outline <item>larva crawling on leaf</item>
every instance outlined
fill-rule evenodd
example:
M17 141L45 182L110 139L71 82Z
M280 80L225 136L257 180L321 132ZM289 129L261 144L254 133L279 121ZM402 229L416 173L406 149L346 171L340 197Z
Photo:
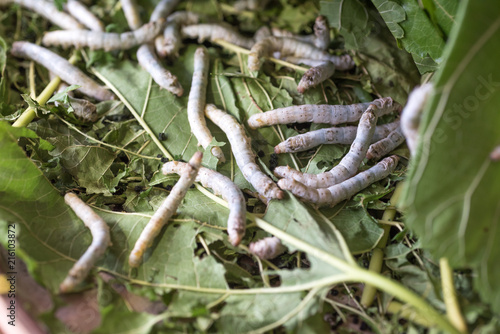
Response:
M331 77L335 71L335 65L328 61L326 61L319 65L311 68L305 72L300 81L297 88L298 92L302 94L307 90L317 85Z
M247 181L249 181L258 193L260 197L265 203L272 199L284 199L284 194L277 186L270 177L263 173L255 162L255 155L251 148L251 140L246 134L242 125L238 123L234 117L223 111L218 109L213 104L207 104L205 108L205 113L208 118L220 128L224 131L229 141L237 164Z
M293 38L279 37L272 36L264 39L254 44L251 49L248 59L248 70L255 71L259 70L262 64L261 57L270 57L275 52L280 52L281 56L289 56L328 61L332 62L337 70L346 70L351 69L355 65L352 59L349 55L337 56L332 55L307 43L299 41Z
M178 4L181 0L160 0L156 6L155 7L151 15L150 20L151 21L156 21L162 18L166 19L166 18L174 9Z
M80 1L72 0L68 0L67 5L66 3L65 9L74 17L86 27L93 31L104 32L104 24L84 5Z
M67 193L64 197L66 203L84 223L89 228L92 235L92 243L85 252L70 270L67 276L60 285L60 291L64 293L72 291L79 284L84 280L95 263L105 252L107 248L111 243L109 228L102 218L98 215L84 202L76 195L73 193Z
M295 153L305 151L320 145L327 144L336 144L351 145L355 138L357 130L357 126L346 126L344 127L337 127L325 128L311 131L288 138L287 140L275 146L274 151L276 154L287 153ZM400 122L398 120L393 122L377 126L376 126L374 134L370 143L376 142L386 137L395 129L399 126Z
M209 62L209 56L205 47L198 47L194 55L194 69L191 88L188 101L187 108L188 119L191 130L201 146L205 149L211 144L213 137L206 123L204 110L206 102L206 91L208 82ZM210 152L221 162L225 162L224 154L219 146L213 146Z
M377 108L375 112L377 117L396 111L400 111L401 107L398 103L393 101L391 97L385 97L366 103L361 103L349 105L303 105L280 108L262 113L256 114L251 116L248 121L249 126L254 129L265 126L270 126L278 124L303 123L311 122L314 123L322 123L334 125L345 123L355 122L359 120L364 111L368 108L370 104L374 104Z
M366 155L366 159L371 159L378 160L393 150L404 142L405 138L402 132L401 127L398 127L390 133L387 137L375 143L370 146Z
M163 32L163 35L160 35L155 38L155 47L157 52L160 57L174 56L177 57L182 44L182 39L180 29L182 26L189 25L193 25L199 23L199 16L194 13L186 11L177 11L167 17L167 24Z
M200 182L205 188L211 188L216 195L221 195L223 199L228 202L230 212L227 223L227 229L230 243L236 247L244 236L246 227L246 204L244 196L241 190L227 177L213 170L204 167L200 167L198 174L196 178L196 182ZM187 164L182 162L171 161L164 164L162 171L164 175L175 173L180 175Z
M64 29L71 30L75 30L84 29L84 26L82 25L72 17L65 13L58 10L52 1L40 0L0 0L0 7L8 5L14 3L18 4L35 12L39 14L43 17L50 21L54 24Z
M317 205L318 207L329 206L333 206L344 200L348 199L371 184L388 176L396 167L399 160L397 156L393 155L384 159L371 168L356 175L340 183L327 188L314 188L308 187L303 184L292 179L285 178L278 181L278 185L283 189L291 191L295 195L305 201Z
M142 21L139 15L139 12L137 6L136 0L120 0L121 6L129 27L130 27L131 30L135 30L139 29L142 25Z
M377 108L371 104L363 114L359 123L356 137L349 151L338 164L329 171L317 174L303 173L288 166L279 166L274 169L274 174L279 177L291 178L303 184L308 187L319 188L325 188L339 183L354 175L357 171L361 163L364 159L375 130L377 119L374 110Z
M325 61L323 60L317 60L305 58L289 56L284 56L286 57L281 57L281 59L287 62L299 65L300 64L308 65L309 66L314 67L319 66L325 63Z
M147 23L137 30L120 34L116 33L107 33L83 30L73 31L66 31L62 30L47 32L42 39L43 44L49 46L61 46L65 48L72 46L77 48L88 47L93 50L100 49L105 51L130 49L130 48L152 41L162 30L166 21L162 18L156 21Z
M60 77L64 81L70 84L75 84L81 86L78 90L84 94L99 100L110 100L114 99L114 95L104 87L100 85L86 75L79 69L75 66L70 64L67 60L47 49L28 42L14 42L11 51L14 56L31 59L45 67L51 72Z
M172 189L168 197L163 202L153 216L144 229L136 242L134 247L129 257L129 263L130 267L138 267L141 263L143 254L151 245L160 232L162 228L176 212L178 207L185 196L189 188L194 182L200 167L203 153L198 151L192 157L186 167L182 170L180 179L177 182Z
M257 43L258 42L268 37L272 36L271 30L267 26L263 26L257 30L254 35L254 39Z
M257 256L258 258L267 260L275 258L280 255L286 251L286 247L282 245L280 239L276 237L266 237L255 242L249 243L249 252Z
M315 21L314 28L314 35L297 35L287 30L281 29L274 27L271 30L272 36L277 37L293 38L299 41L313 45L317 48L321 50L326 50L330 42L330 33L328 24L327 19L323 16L318 16Z
M217 39L220 39L248 49L249 49L255 44L254 39L243 36L235 30L230 26L226 24L203 24L191 25L182 27L181 31L183 38L197 38L199 44L207 40L212 42Z

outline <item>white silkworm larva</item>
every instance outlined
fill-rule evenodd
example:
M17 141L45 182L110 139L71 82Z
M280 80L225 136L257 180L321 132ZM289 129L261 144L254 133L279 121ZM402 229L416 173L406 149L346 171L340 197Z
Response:
M290 63L297 64L303 64L314 67L319 66L325 63L325 61L323 60L315 60L311 59L288 56L286 57L282 57L281 59Z
M94 264L105 252L107 248L111 243L109 228L103 219L98 215L84 202L76 195L72 193L67 193L64 197L66 204L68 205L90 230L92 237L92 243L85 252L70 270L67 276L60 285L60 291L64 293L72 291L79 283L81 283L88 274Z
M377 119L373 110L377 108L371 104L363 114L359 123L356 137L350 148L349 152L345 155L339 163L329 171L317 174L303 173L287 166L279 166L274 169L274 174L279 177L291 178L303 184L308 187L321 188L325 188L339 183L356 174L361 163L365 157L370 143L374 133Z
M198 47L194 56L194 69L191 88L188 101L187 108L188 119L191 130L201 146L205 149L209 146L213 139L213 137L206 123L204 111L206 102L206 91L208 82L209 62L209 58L208 51L203 47ZM210 152L221 162L225 162L224 154L219 146L213 146Z
M65 59L47 49L28 42L14 42L11 51L14 56L28 58L40 64L58 76L64 81L70 84L74 84L82 86L77 89L84 94L99 100L110 100L114 99L114 95L104 87L100 85L86 75L79 69L71 64Z
M286 248L277 237L266 237L255 242L249 243L249 251L261 259L269 260L267 259L273 259L285 252Z
M355 138L357 130L357 126L348 126L344 127L337 127L325 128L308 132L303 134L297 135L289 138L285 141L275 146L274 151L276 154L287 153L295 153L307 150L323 144L336 144L351 145ZM399 126L400 122L398 120L393 122L377 126L376 126L374 134L370 143L374 143L388 136L390 132L391 132Z
M197 38L199 44L206 40L213 41L217 39L220 39L248 49L250 49L255 43L253 38L249 38L241 35L229 25L221 24L199 24L195 25L191 25L182 27L181 31L184 38Z
M407 144L411 154L414 154L418 137L418 129L419 127L421 114L426 103L434 91L432 83L427 83L413 90L410 94L401 115L401 129L406 139Z
M139 29L142 25L143 24L138 11L137 4L135 0L120 0L120 1L124 15L131 30L135 30Z
M373 159L378 160L382 157L390 152L400 145L406 140L402 132L401 127L398 127L390 133L387 137L375 143L370 146L366 155L366 159Z
M269 1L270 0L237 0L233 5L234 8L239 11L246 10L263 10Z
M52 1L40 0L0 0L0 6L5 6L14 3L18 4L31 10L39 14L56 25L64 29L71 30L75 30L84 29L83 25L82 25L72 17L65 13L58 10Z
M375 182L385 178L396 168L399 158L393 155L384 159L369 169L360 173L349 179L328 188L319 188L319 189L308 187L292 179L285 178L279 180L278 185L283 189L291 191L295 195L305 201L317 205L318 207L327 206L333 206L344 200L348 199L353 196L358 192Z
M234 117L223 111L218 109L213 104L207 104L205 108L205 113L208 118L220 128L224 131L229 141L237 164L247 181L249 181L258 193L260 198L267 202L274 198L283 199L284 194L277 186L270 177L263 173L255 162L255 155L251 148L251 140L246 134L244 128Z
M66 3L65 9L74 17L85 26L91 30L100 32L104 32L104 24L84 5L80 2L75 0L68 0L67 5Z
M280 52L281 56L289 56L328 61L332 62L337 70L346 70L350 69L355 65L352 59L349 55L337 56L332 55L307 43L291 38L282 37L282 38L273 36L264 39L254 44L248 57L248 68L252 71L256 71L260 69L262 63L261 61L261 57L270 57L275 52Z
M303 93L308 89L314 87L320 83L328 79L334 74L335 70L335 65L328 61L316 66L311 68L305 72L300 81L297 88L298 92Z
M152 244L154 240L158 235L163 227L176 212L178 207L185 196L188 190L195 180L197 174L200 167L203 154L198 151L193 155L188 164L183 170L180 175L180 178L171 191L168 197L163 202L151 218L139 237L129 257L129 263L130 267L138 267L141 263L143 254Z
M267 26L263 26L257 30L254 35L254 40L257 42L262 40L268 37L272 36L271 30Z
M145 44L138 48L137 54L137 58L139 63L152 77L155 82L161 87L180 97L182 96L184 91L183 88L178 80L178 78L169 71L163 67L154 52L153 44Z
M389 96L385 98L377 99L371 102L348 105L303 105L280 108L262 113L256 114L251 116L248 121L249 126L254 129L265 126L269 126L279 124L302 123L310 122L315 123L322 123L335 125L345 123L355 122L359 120L364 111L368 108L370 104L374 104L377 108L376 113L377 118L393 111L400 111L401 107L398 103L393 101Z
M173 11L180 1L181 0L161 0L156 6L153 11L150 18L150 21L156 21L162 18L166 19L169 14Z
M315 34L314 44L318 49L325 50L327 49L329 44L330 44L330 31L327 19L323 16L318 16L315 21L314 28L314 36Z
M227 177L211 169L200 167L198 174L196 178L196 182L200 182L204 187L212 189L216 195L221 195L223 199L227 201L230 211L227 223L227 229L230 243L236 247L244 236L246 227L246 204L244 196L241 190ZM164 164L162 171L165 175L174 173L181 174L182 170L186 167L186 163L172 161Z
M271 30L271 35L275 37L279 37L292 38L302 42L314 45L315 36L313 35L298 35L291 32L287 30L274 27L272 27Z
M186 25L193 25L199 23L199 16L194 13L186 11L178 11L173 13L167 17L167 24L163 32L163 35L156 36L155 43L156 51L160 57L173 56L177 57L180 49L182 46L182 41L180 27Z
M49 32L45 34L42 41L44 45L51 46L53 45L65 47L73 46L77 48L88 47L93 50L98 49L102 49L105 51L128 49L138 45L146 43L153 40L160 32L164 26L165 20L162 18L157 21L151 22L144 25L140 28L133 31L120 34L116 33L107 33L83 30L75 31L66 31L62 30Z

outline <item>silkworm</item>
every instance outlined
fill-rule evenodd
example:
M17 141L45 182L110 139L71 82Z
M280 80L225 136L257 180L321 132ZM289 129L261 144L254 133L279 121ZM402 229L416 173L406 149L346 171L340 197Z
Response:
M246 134L242 125L238 123L234 117L221 110L217 109L213 104L207 104L205 108L205 113L208 118L224 131L229 141L237 164L246 180L249 181L258 193L260 198L266 202L274 198L281 199L284 197L284 193L277 187L270 177L263 173L255 162L255 155L251 148L251 140Z
M279 177L292 178L308 187L321 188L325 188L339 183L347 179L355 174L366 155L369 145L374 133L377 119L375 113L376 107L371 104L363 114L359 123L356 137L351 146L349 151L338 164L329 171L317 174L303 173L287 166L279 166L274 169L274 174Z
M35 12L39 14L43 17L50 21L54 24L64 29L71 30L75 30L84 29L83 25L82 25L72 17L65 13L58 10L52 1L38 0L0 0L0 6L5 6L14 3L18 4Z
M196 182L200 182L205 188L211 188L216 195L221 195L223 199L227 201L230 210L227 222L227 229L230 243L236 247L241 241L245 233L246 223L246 204L244 196L241 190L227 177L213 170L204 167L200 167L198 174L196 178ZM162 170L164 175L175 173L180 175L187 164L185 163L174 161L164 163Z
M254 44L248 57L248 68L252 71L256 71L260 69L262 63L260 57L270 57L275 52L280 52L281 56L289 56L307 58L311 59L329 61L333 63L338 70L346 70L350 69L355 65L352 59L349 55L337 56L332 55L307 43L292 38L280 37L276 37L272 36L264 39Z
M303 64L314 67L319 66L325 63L325 61L323 60L316 60L304 58L289 56L285 56L287 57L281 57L281 59L290 63L297 64Z
M158 58L154 53L153 44L145 44L138 48L137 54L137 58L139 63L152 77L155 82L161 87L180 97L182 96L184 91L183 88L178 80L178 78L169 71L162 66Z
M95 263L105 252L107 248L111 243L109 228L103 219L98 215L84 202L76 195L73 193L67 193L64 197L66 204L68 205L90 230L92 237L92 242L85 252L73 266L66 277L60 285L59 289L63 293L70 292L79 284L84 280Z
M327 49L329 44L330 44L330 31L327 19L323 16L318 16L315 21L314 28L314 44L318 49L325 50Z
M335 70L335 65L328 61L326 61L319 65L311 68L305 72L300 81L297 88L298 92L302 94L308 89L314 87L320 83L328 79L334 74Z
M399 160L397 156L395 155L385 158L374 166L340 183L327 188L319 188L319 189L308 187L292 179L286 178L278 180L278 185L283 189L291 191L295 195L305 201L314 204L319 207L326 206L333 206L344 200L348 199L363 189L375 182L385 178L395 169Z
M160 57L173 56L177 57L180 49L182 45L182 41L180 29L181 26L198 24L199 20L199 16L193 12L183 11L177 11L167 17L167 24L163 32L163 35L156 36L155 43L156 51Z
M401 130L401 127L398 127L390 133L387 137L375 143L370 146L366 155L366 159L373 159L377 160L390 152L400 145L406 140Z
M237 0L233 5L234 8L239 11L246 10L263 10L269 1L270 0Z
M344 127L337 127L325 128L308 132L288 138L287 140L275 146L274 151L276 154L285 153L294 153L308 150L317 146L324 144L336 144L351 145L356 136L357 128L356 126L346 126ZM374 134L370 143L376 142L388 136L390 132L391 132L399 126L399 119L397 121L377 126L376 126Z
M257 42L262 40L268 37L272 36L271 30L267 26L263 26L257 30L254 35L254 40Z
M114 95L104 87L101 86L82 72L82 71L75 66L71 65L67 60L47 49L28 42L14 42L11 51L13 55L17 57L28 58L40 64L58 76L64 81L70 84L76 84L82 86L77 89L84 94L99 100L110 100L114 99Z
M261 259L269 260L267 259L273 259L285 252L286 248L287 247L283 246L279 238L275 237L266 237L255 242L249 243L249 251Z
M240 34L230 26L225 24L198 24L194 25L190 25L182 27L181 31L184 38L198 38L198 43L202 43L206 40L213 41L217 39L220 39L248 49L249 49L255 44L254 39L243 36Z
M302 123L310 122L315 123L322 123L335 125L345 123L355 122L359 120L364 111L368 108L370 104L374 104L377 108L376 113L377 118L393 111L400 111L401 107L398 103L393 101L389 96L385 98L377 99L371 102L348 105L303 105L280 108L262 113L256 114L251 116L248 121L249 126L254 129L265 126L269 126L279 124Z
M406 139L407 144L411 154L413 155L415 151L418 137L418 129L419 127L421 114L426 103L432 94L433 92L433 86L430 82L414 89L410 94L407 102L402 112L401 119L401 129Z
M61 30L45 33L42 41L44 45L51 46L53 45L65 47L73 46L77 48L88 47L93 50L98 49L103 49L104 51L119 50L125 50L148 42L154 39L164 27L165 20L163 18L156 21L147 23L137 30L120 34L116 33L107 33L83 30L75 31L67 31Z
M174 9L178 4L181 0L161 0L155 7L151 15L150 20L151 21L156 21L162 18L166 19L166 18Z
M102 22L84 5L80 2L75 0L68 0L67 4L66 4L65 8L68 12L85 26L91 30L100 32L104 32L104 26Z
M154 240L158 235L163 227L176 212L178 207L185 196L189 188L194 182L200 167L203 154L198 151L193 155L188 164L183 170L179 179L172 189L168 197L163 202L153 215L136 242L134 247L129 257L129 263L130 267L138 267L142 261L142 257L147 248L151 246Z
M206 91L208 82L209 60L209 56L207 51L204 47L200 47L195 51L194 60L194 69L191 88L188 101L187 108L188 119L191 131L197 139L200 145L205 149L211 144L213 137L206 123L204 112L206 101ZM224 154L219 146L213 146L210 152L221 162L225 162Z
M130 27L131 30L135 30L139 29L142 25L142 20L141 20L137 6L137 4L135 0L120 0L121 6L129 27Z

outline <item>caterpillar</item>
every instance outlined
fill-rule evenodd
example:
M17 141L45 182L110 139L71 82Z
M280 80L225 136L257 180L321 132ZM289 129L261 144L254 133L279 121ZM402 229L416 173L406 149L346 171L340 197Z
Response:
M138 267L142 261L142 257L147 248L151 246L155 238L160 232L162 228L175 213L177 209L190 187L194 182L201 164L203 153L198 151L193 155L188 164L181 173L181 177L172 189L169 196L165 199L146 226L139 237L129 257L129 263L130 267Z
M352 144L350 150L337 165L327 172L316 174L303 173L289 167L279 166L274 169L274 174L279 177L292 178L308 187L319 188L325 188L341 182L347 179L355 174L366 155L369 145L374 133L377 120L374 110L377 108L371 104L363 114L360 120L355 140Z
M258 42L268 37L272 36L271 30L267 26L263 26L257 30L254 34L254 39L257 43Z
M107 248L111 243L109 228L102 218L98 215L84 202L76 195L73 193L67 193L64 197L66 203L90 230L92 237L92 243L81 257L73 266L66 277L60 285L59 289L63 293L71 292L77 285L81 283L88 274L94 264L105 252Z
M270 0L237 0L233 5L234 8L239 11L246 10L263 10L269 1Z
M373 159L377 160L390 152L400 145L406 140L402 132L401 127L398 127L392 131L387 137L375 143L370 146L366 155L367 159Z
M255 71L259 70L262 64L260 57L269 57L275 52L279 52L283 56L289 56L328 61L332 62L337 70L346 70L350 69L355 65L352 59L349 55L337 56L332 55L307 43L292 38L271 36L256 43L252 46L248 59L248 70Z
M106 33L82 30L76 31L68 31L60 30L45 33L41 43L48 46L61 46L65 48L72 46L77 48L88 47L93 50L98 49L103 49L104 51L119 50L124 50L153 40L160 32L164 28L165 20L162 18L156 21L147 23L138 29L133 31L120 34L116 33Z
M200 167L198 174L196 178L196 182L200 182L204 187L212 189L216 195L221 195L223 199L227 201L229 206L230 211L227 223L227 229L230 243L236 247L241 241L245 233L246 223L246 204L244 196L241 190L227 177L213 170L204 167ZM162 170L165 175L174 173L181 174L185 167L187 168L186 163L172 161L164 164Z
M114 99L114 95L104 87L101 86L82 72L82 71L75 66L71 65L67 60L47 49L28 42L14 42L12 48L11 52L14 56L31 59L45 67L51 72L60 77L64 81L71 84L76 84L82 86L77 89L84 94L99 100L110 100Z
M361 103L349 105L305 105L285 107L253 115L248 120L249 126L254 129L265 126L269 126L278 124L301 123L311 122L314 123L323 123L335 125L345 123L355 122L359 120L364 111L368 108L371 103L377 107L376 112L377 117L387 114L393 111L400 111L401 107L398 103L393 101L391 97L385 97L366 103Z
M388 176L396 167L399 160L397 156L393 155L382 160L374 166L369 169L358 174L340 183L327 188L319 188L319 189L308 187L297 181L288 178L280 179L277 184L283 189L291 191L295 195L305 201L314 204L319 207L328 206L333 206L344 200L348 199L371 184Z
M275 146L274 151L276 154L285 153L295 153L305 151L323 144L336 144L351 145L355 138L357 130L357 126L346 126L344 127L337 127L325 128L308 132L291 137ZM393 122L377 126L376 126L374 134L370 143L376 142L388 136L393 130L399 126L400 122L399 120Z
M56 7L52 1L40 0L0 0L0 7L9 5L13 3L18 4L35 12L39 14L54 24L64 29L71 30L75 30L84 29L83 25L82 25L72 17L66 13L59 11Z
M281 57L281 59L290 63L297 64L304 64L313 67L319 66L325 63L325 60L317 60L305 58L289 56Z
M198 38L198 43L202 43L206 40L213 41L217 39L221 39L245 48L249 49L255 44L254 39L243 36L240 34L230 26L226 24L198 24L194 25L190 25L182 27L181 32L184 38Z
M326 50L330 42L330 33L328 23L324 16L318 16L315 21L314 28L314 34L310 35L297 35L292 33L292 32L274 27L271 30L272 36L277 37L293 38L299 41L313 45L317 48L321 50Z
M314 67L312 67L307 71L305 72L300 81L297 88L298 92L302 94L307 90L315 86L331 77L335 71L335 65L328 61L326 61Z
M104 32L104 26L102 22L84 5L80 2L75 0L68 0L67 4L66 4L65 8L68 12L85 26L91 30L100 32Z
M242 172L246 180L250 182L257 192L262 200L266 203L273 198L280 199L284 199L284 194L268 176L261 171L259 167L255 162L255 155L251 148L251 140L246 134L242 125L238 123L234 117L221 110L217 109L213 104L207 104L205 108L205 113L208 118L224 131L231 145L232 151L235 157L236 163Z
M249 243L249 251L261 259L273 259L285 252L286 248L287 247L283 246L280 239L276 237L266 237L255 242Z
M198 24L199 20L199 16L194 13L186 11L177 11L167 17L167 24L163 32L163 35L156 36L155 43L156 51L160 57L173 56L177 56L182 45L182 41L180 29L181 26Z
M138 12L137 4L135 0L120 0L121 6L128 24L131 30L135 30L139 29L142 25L142 21L139 15L139 10Z
M151 21L156 21L162 18L166 18L174 9L178 4L181 0L161 0L155 7L151 15L150 20Z
M194 69L191 88L187 106L188 121L191 128L191 131L197 139L200 145L205 149L209 146L212 141L213 137L208 128L205 119L204 111L206 102L206 91L208 82L209 60L209 56L207 50L203 47L198 47L194 56ZM210 152L221 162L225 162L224 154L219 146L213 146Z

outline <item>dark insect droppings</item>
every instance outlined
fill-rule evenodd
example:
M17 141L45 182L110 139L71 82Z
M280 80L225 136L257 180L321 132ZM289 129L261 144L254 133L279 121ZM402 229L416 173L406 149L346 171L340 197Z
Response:
M360 326L360 330L364 331L369 329L369 327L366 322L362 321Z
M191 189L194 189L195 187L194 183L193 185L190 186Z
M163 154L157 154L157 158L163 158Z
M135 192L142 192L143 191L143 187L141 186L135 186L134 189Z
M172 185L168 185L164 188L168 191L170 191L171 190L173 186Z
M263 158L265 155L265 153L261 150L260 149L257 153L258 157Z
M162 141L167 140L168 136L168 135L162 132L158 134L158 139Z
M169 158L165 157L161 157L161 162L164 163L168 162L169 160Z

